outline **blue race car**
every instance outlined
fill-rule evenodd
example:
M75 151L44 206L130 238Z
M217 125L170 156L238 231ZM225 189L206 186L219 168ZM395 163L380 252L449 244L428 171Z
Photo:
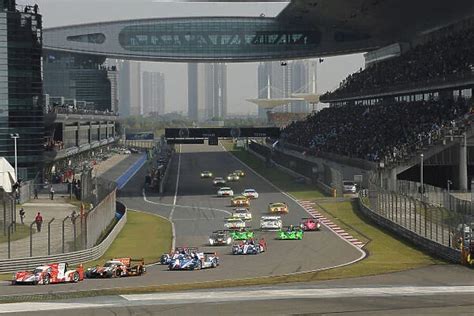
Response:
M165 265L169 265L169 264L172 260L177 258L180 255L189 255L194 252L197 253L199 248L195 247L176 247L175 250L170 253L164 253L160 258L160 264Z
M180 254L171 260L168 266L168 270L190 270L212 268L216 268L219 264L219 259L216 253L210 252L198 253L194 252L188 255L184 254Z

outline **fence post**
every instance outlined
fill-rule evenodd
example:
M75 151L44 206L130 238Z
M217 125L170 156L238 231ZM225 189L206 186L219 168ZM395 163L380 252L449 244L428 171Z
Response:
M417 223L416 219L417 219L416 215L417 211L417 203L416 199L413 200L414 204L414 231L416 234Z
M427 221L426 223L427 219L427 208L426 203L424 206L423 204L424 210L424 237L427 237Z
M32 257L33 251L33 237L32 239L33 231L33 225L37 222L33 221L30 225L30 257Z
M51 244L51 223L55 220L54 216L48 223L48 255L51 255L51 246L50 248Z
M11 233L13 228L14 222L13 222L9 225L8 230L8 236L7 234L8 240L8 259L11 259Z
M84 217L84 230L85 242L84 249L87 249L88 247L88 235L87 237L88 231L88 217L89 213L86 213Z
M68 216L67 216L63 219L62 224L62 253L65 253L65 221L70 217Z
M73 226L73 235L74 241L73 246L74 251L76 251L76 240L77 236L76 227L76 219L77 217L72 216L71 219Z

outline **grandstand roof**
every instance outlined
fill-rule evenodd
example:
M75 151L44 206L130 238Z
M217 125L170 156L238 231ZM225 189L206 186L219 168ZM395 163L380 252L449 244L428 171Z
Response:
M255 104L259 107L261 107L267 109L271 109L275 108L279 106L285 105L293 101L305 101L305 99L303 98L275 98L273 99L247 99L247 101Z
M291 95L291 97L296 98L301 98L305 101L309 103L318 103L320 100L320 94L312 93L295 93Z

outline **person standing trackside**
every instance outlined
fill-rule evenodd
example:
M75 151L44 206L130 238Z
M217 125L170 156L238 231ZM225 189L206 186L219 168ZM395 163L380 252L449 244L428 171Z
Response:
M34 199L38 199L38 190L35 186L34 191Z
M22 207L19 211L20 218L21 222L21 224L24 224L25 212L23 208Z
M50 187L50 199L53 200L54 200L54 189L52 184Z
M43 220L42 216L41 216L40 212L38 212L35 218L36 225L37 227L37 231L40 232L41 232L41 228Z

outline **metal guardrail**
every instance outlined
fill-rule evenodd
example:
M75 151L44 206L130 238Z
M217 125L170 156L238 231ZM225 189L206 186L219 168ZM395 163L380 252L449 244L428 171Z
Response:
M110 246L122 229L127 221L127 211L125 206L121 203L117 201L117 209L120 209L124 211L123 215L109 234L99 245L91 248L79 251L61 254L57 255L34 257L21 258L19 259L0 260L0 273L6 273L21 270L29 270L41 265L53 262L67 262L72 265L80 264L100 258Z

